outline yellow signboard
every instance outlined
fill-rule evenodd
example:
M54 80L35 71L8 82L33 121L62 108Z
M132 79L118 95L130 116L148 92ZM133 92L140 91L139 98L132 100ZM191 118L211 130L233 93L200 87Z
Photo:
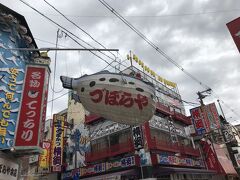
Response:
M55 172L59 172L61 171L62 161L63 153L63 149L64 131L64 116L58 115L59 114L54 114L53 119L53 125L52 144L51 161L52 171Z
M43 152L39 157L39 169L40 167L39 171L42 172L49 172L50 162L51 145L51 142L45 141L43 141L42 148L43 148Z

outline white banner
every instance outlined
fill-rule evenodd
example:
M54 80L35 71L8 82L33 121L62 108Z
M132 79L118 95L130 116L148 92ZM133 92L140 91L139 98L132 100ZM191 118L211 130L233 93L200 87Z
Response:
M18 175L19 165L17 163L10 161L7 159L0 158L0 180L17 180Z

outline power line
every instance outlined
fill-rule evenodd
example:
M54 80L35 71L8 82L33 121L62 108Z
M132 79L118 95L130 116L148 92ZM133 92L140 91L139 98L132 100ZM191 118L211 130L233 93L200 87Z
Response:
M180 65L170 57L156 45L150 40L142 33L129 22L114 9L107 3L103 0L99 0L100 4L101 3L109 10L114 14L124 23L131 29L136 33L146 42L165 58L166 60L170 62L179 69L192 79L200 84L201 85L206 87L204 88L209 88L208 86L203 83L191 74L188 72Z
M51 103L51 102L56 100L68 94L68 93L69 92L65 93L53 99L48 101L47 103Z
M52 42L44 40L34 37L35 40L40 41L46 43L51 44L55 46L56 44ZM59 46L67 48L66 46L62 45L57 45Z
M91 47L93 47L94 49L94 47L85 41L83 40L73 33L65 28L61 25L45 15L29 4L23 0L18 0L20 1L35 11L42 16L47 19L51 22L58 26L59 27L65 30L67 32L62 31L66 34L67 34L66 32L70 33L68 34L69 37L71 36L69 35L70 34L79 40L83 42ZM99 56L95 53L91 51L89 51L93 54L104 61L108 64L109 64L106 60ZM116 60L111 57L100 51L100 53L113 60ZM87 49L87 48L79 43L78 43L80 46L86 49Z
M240 9L228 9L224 10L224 9L222 10L209 11L203 12L205 11L199 12L191 12L187 13L171 14L152 15L123 15L123 17L138 18L159 18L172 17L189 16L194 16L210 14L230 13L240 12L239 11ZM115 16L103 15L76 15L68 14L64 16L78 18L115 18ZM55 16L60 16L55 14L50 13L46 13L46 15ZM29 12L28 12L26 13L31 13Z
M202 82L190 73L187 71L180 65L170 57L156 45L150 40L142 33L136 28L120 14L112 7L106 2L103 0L97 0L104 6L116 16L125 24L137 34L146 42L160 54L168 61L174 65L175 66L192 79L198 83L203 87L207 89L211 88L207 85ZM234 112L232 108L231 110Z
M98 41L91 36L90 34L80 27L74 22L68 18L61 12L55 7L49 3L45 0L43 1L46 3L51 7L57 12L61 15L68 21L75 26L80 30L90 37L91 39L102 47L106 49L108 49ZM116 56L111 52L110 52L115 58L116 60Z

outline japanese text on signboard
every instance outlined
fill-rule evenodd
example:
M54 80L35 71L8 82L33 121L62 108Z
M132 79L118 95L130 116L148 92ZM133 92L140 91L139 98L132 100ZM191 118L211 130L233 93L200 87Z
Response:
M134 126L136 127L132 127L132 131L134 146L135 149L139 149L143 148L143 140L142 131L140 126Z
M45 76L45 68L29 66L28 65L25 81L23 96L20 115L17 130L17 136L15 140L15 146L38 146L39 144L39 132L41 113L42 96Z
M45 140L42 144L43 152L39 157L39 171L42 172L49 172L49 165L51 164L49 164L51 148L51 143L46 141Z
M7 130L10 122L11 123L14 125L15 125L15 121L10 119L12 107L11 108L11 104L14 100L14 96L16 91L16 80L19 73L18 69L14 68L11 68L9 69L10 73L8 87L8 91L5 92L5 101L1 109L2 117L0 120L0 143L4 145L6 140L8 144L10 142L6 138L7 133L14 135L14 132L9 131L11 130ZM10 146L10 144L7 145Z
M198 135L201 135L207 132L206 131L204 124L204 120L202 116L201 109L200 107L192 109L190 111L193 122L194 125Z
M91 100L95 103L101 103L103 100L103 102L105 105L116 106L123 106L127 108L131 108L135 103L140 111L141 110L146 106L148 105L148 99L147 97L140 94L136 94L138 95L135 97L133 97L131 93L122 91L111 91L103 89L97 89L95 90L90 92Z
M61 171L62 160L63 150L63 144L64 126L64 116L59 115L55 114L54 117L53 134L53 138L52 155L52 170L53 172L57 172Z

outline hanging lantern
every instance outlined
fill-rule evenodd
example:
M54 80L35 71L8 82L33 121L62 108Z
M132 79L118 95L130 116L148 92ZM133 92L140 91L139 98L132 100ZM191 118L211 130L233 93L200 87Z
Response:
M136 60L136 56L137 55L133 54L133 60Z
M116 122L131 125L136 125L141 124L151 119L155 112L155 91L154 87L146 83L140 79L135 78L124 74L104 72L100 72L95 74L90 75L86 75L79 78L72 78L61 76L61 80L64 88L76 90L84 107L90 112L94 114Z
M144 69L146 72L148 68L145 64Z
M127 55L127 59L130 60L130 57L128 53Z
M138 57L136 55L135 60L137 63L138 61Z

